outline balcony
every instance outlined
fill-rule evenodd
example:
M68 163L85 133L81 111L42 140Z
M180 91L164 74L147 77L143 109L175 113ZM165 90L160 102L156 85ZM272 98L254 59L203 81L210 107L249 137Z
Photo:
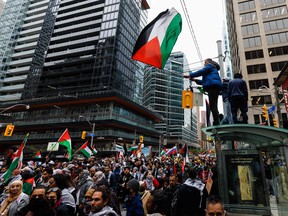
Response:
M22 94L18 93L14 94L4 95L0 96L0 101L3 102L18 100L20 99Z
M27 79L27 75L20 75L22 76L17 76L6 78L4 78L3 83L10 84L17 82L20 83L18 82L23 82Z
M31 64L32 60L32 58L27 58L25 59L24 59L13 61L10 62L10 66L24 66L25 65L26 66Z
M19 73L23 74L23 72L27 72L28 74L30 67L31 66L27 66L25 67L21 67L13 69L9 69L6 73L5 71L5 74L15 74Z
M4 86L0 88L0 92L10 92L22 90L24 89L24 84L18 84L16 85Z

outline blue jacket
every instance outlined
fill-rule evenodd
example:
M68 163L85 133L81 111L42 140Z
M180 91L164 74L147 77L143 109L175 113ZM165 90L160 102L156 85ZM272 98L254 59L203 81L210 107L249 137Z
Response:
M190 72L189 76L192 78L202 76L202 80L195 80L197 84L202 85L204 90L206 90L211 87L216 88L222 90L222 82L217 69L213 64L210 63L206 65L206 66L199 70L195 72Z
M233 97L234 96L241 96L248 100L248 93L247 86L246 82L242 79L238 78L235 79L230 81L228 85L228 90L229 98Z
M131 197L127 196L124 202L123 207L123 208L127 208L127 212L126 215L129 216L144 216L144 211L142 202L141 197L138 192L135 197Z

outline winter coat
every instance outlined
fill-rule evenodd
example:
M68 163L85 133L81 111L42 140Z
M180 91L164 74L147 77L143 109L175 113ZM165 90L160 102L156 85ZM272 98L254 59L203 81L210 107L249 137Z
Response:
M203 184L201 180L188 178L180 187L177 194L176 213L177 216L205 216L206 200L208 193L204 183Z
M247 99L248 99L248 93L247 86L246 82L242 79L238 78L235 79L230 81L228 85L228 90L229 98L233 97L234 96L241 96Z
M131 197L127 196L124 202L123 208L125 208L127 209L127 213L126 216L144 216L144 213L142 201L139 193L138 193L134 196L136 197Z
M93 182L92 178L89 175L88 177L85 181L85 182L80 185L77 185L79 194L79 204L83 204L85 200L85 195L88 190L92 184Z
M16 199L18 200L16 200L10 205L8 213L8 216L13 216L23 208L29 204L29 196L27 194L23 193Z
M210 88L216 88L220 90L222 90L222 82L217 69L216 66L210 63L206 65L206 66L199 70L195 72L190 72L189 76L192 78L202 76L202 80L195 80L196 83L203 86L203 88L205 91Z

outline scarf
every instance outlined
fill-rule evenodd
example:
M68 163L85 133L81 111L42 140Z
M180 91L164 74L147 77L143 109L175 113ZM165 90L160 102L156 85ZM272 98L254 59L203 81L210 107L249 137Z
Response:
M23 184L22 181L18 180L14 181L9 187L8 191L9 195L8 196L3 202L1 205L0 212L0 214L4 214L4 216L8 215L8 213L10 206L13 202L17 200L17 198L21 195L22 191ZM20 184L20 189L16 194L12 194L11 191L11 187L16 184Z
M82 172L81 176L79 176L79 180L77 186L79 187L85 183L89 176L89 171L87 170L83 170L83 174Z
M153 179L148 177L144 180L146 181L146 186L148 191L152 191L156 188L155 187L153 183Z

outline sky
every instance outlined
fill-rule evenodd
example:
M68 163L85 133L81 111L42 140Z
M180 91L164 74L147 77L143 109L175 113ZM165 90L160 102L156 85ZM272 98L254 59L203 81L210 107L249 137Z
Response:
M186 6L194 32L201 54L203 60L207 58L214 58L218 56L217 44L217 40L221 40L223 44L223 42L224 8L223 4L223 0L181 0L185 2ZM200 61L188 25L180 0L150 0L150 8L148 11L148 22L152 21L160 12L164 11L173 7L181 14L182 18L182 30L174 47L172 52L180 51L184 52L188 61L190 65L190 69L197 68L201 67L201 65L195 63Z

